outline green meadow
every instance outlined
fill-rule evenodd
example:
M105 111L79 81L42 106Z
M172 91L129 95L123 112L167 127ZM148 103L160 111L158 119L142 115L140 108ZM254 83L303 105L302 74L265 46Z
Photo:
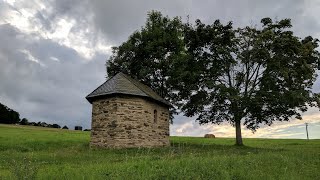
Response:
M90 132L85 132L26 126L0 125L0 179L125 179L320 179L320 140L257 139L243 139L246 146L242 147L233 146L235 139L221 138L209 139L194 137L171 137L171 147L147 149L143 148L123 149L89 149Z

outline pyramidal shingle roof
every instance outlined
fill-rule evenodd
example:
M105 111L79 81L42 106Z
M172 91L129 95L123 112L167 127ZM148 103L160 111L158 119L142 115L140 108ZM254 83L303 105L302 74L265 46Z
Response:
M91 103L92 103L93 99L94 99L100 96L103 96L115 94L124 94L138 96L150 98L156 101L171 107L170 103L169 103L160 96L149 87L121 72L117 74L114 77L110 78L91 93L85 98Z

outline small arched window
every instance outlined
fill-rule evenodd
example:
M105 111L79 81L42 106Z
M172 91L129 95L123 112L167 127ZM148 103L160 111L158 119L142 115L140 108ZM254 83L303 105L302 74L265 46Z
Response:
M157 110L154 110L154 123L157 123L157 117L158 119L157 115L158 116L157 114Z

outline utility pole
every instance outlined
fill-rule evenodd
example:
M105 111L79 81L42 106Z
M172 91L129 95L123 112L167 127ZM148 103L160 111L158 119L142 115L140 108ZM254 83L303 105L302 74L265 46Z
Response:
M305 123L306 127L307 140L309 140L308 129L308 123Z

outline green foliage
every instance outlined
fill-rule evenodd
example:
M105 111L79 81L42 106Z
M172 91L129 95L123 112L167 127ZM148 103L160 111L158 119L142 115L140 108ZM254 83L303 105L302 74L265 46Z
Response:
M171 147L148 149L141 148L127 149L89 149L89 132L77 131L67 131L58 129L28 126L0 125L0 179L22 179L26 178L33 179L317 179L320 175L319 169L320 163L320 140L266 139L244 139L247 146L239 147L233 145L235 139L221 138L212 139L189 137L171 137Z
M0 123L9 124L14 124L19 122L20 121L20 117L19 113L0 103Z
M23 118L20 122L19 124L24 125L29 125L29 120L25 118Z
M57 124L53 124L48 127L56 128L59 128L60 130L61 126Z
M128 74L152 87L173 104L184 112L186 116L196 116L200 124L213 123L217 124L227 121L236 127L237 144L241 145L241 123L253 131L259 128L261 124L272 125L274 121L288 121L292 118L302 119L301 113L307 111L308 107L320 106L319 95L311 91L317 76L316 71L320 65L318 48L318 40L309 36L302 39L294 35L290 29L292 26L289 18L274 22L269 18L261 19L262 27L254 27L234 28L231 22L224 25L218 20L209 26L196 19L195 24L184 23L177 17L171 19L163 16L160 12L149 12L145 26L131 35L128 40L118 47L113 47L113 54L107 62L107 72L110 77L120 71Z
M188 25L186 38L189 58L177 66L180 72L189 71L185 77L178 76L176 84L179 84L180 98L184 102L181 106L188 116L199 115L197 119L201 124L208 123L220 123L227 120L232 124L242 121L246 127L254 131L263 123L269 125L276 121L287 121L292 117L302 119L300 112L305 112L310 107L319 106L318 94L314 94L311 90L317 76L316 72L319 62L319 53L316 49L318 40L309 36L303 39L296 37L290 29L291 23L288 18L275 23L269 18L262 19L263 27L259 28L247 27L233 30L230 23L224 27L217 20L212 26L206 26L198 20L195 26ZM195 71L192 67L197 67Z
M174 62L176 58L181 58L184 49L183 40L183 27L180 18L176 17L172 19L163 16L160 12L153 11L149 13L145 26L139 31L134 32L129 38L128 40L118 47L113 47L113 54L107 62L107 69L108 77L111 77L117 73L122 72L129 75L134 78L139 80L150 87L168 101L172 101L174 96L172 86L169 80L175 70L170 68L172 62Z

